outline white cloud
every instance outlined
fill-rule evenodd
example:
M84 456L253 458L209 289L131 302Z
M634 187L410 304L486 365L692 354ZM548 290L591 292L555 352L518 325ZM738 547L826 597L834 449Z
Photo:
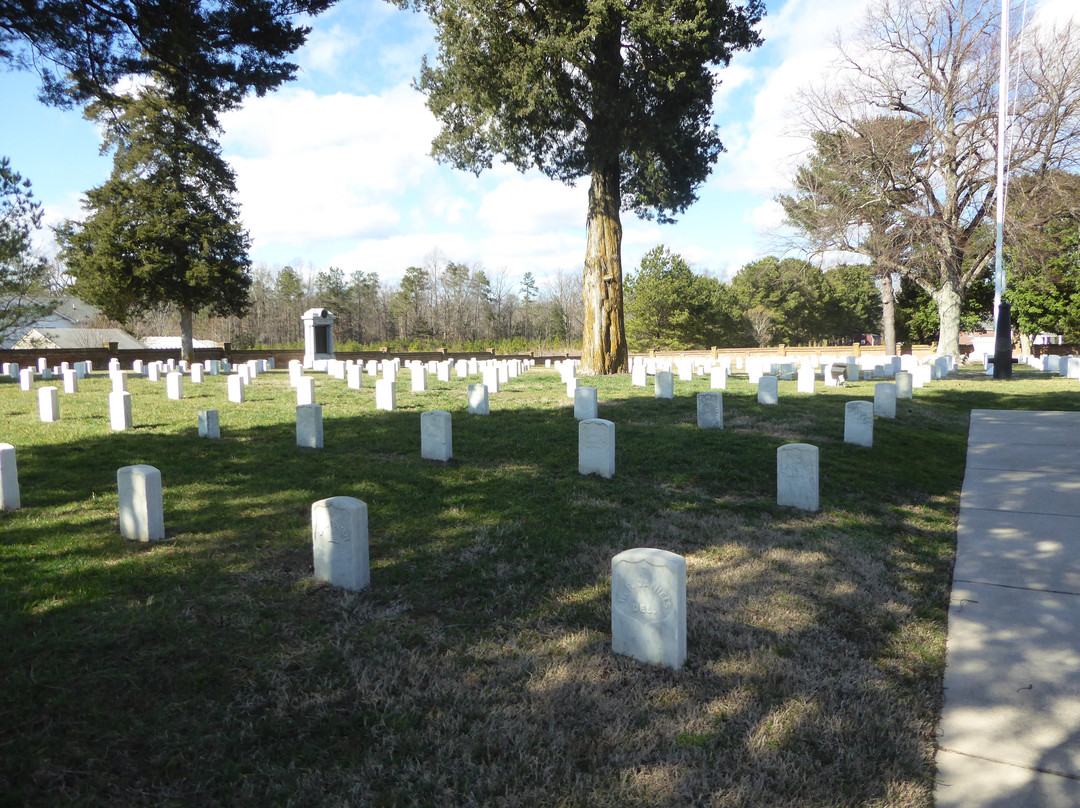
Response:
M245 222L256 246L269 242L292 245L300 251L322 240L392 234L401 220L400 201L437 170L427 154L436 124L418 95L405 86L398 86L379 96L358 96L341 93L322 97L310 91L290 89L247 103L243 108L225 115L223 147L237 174L239 197Z
M480 205L477 215L491 230L502 233L530 234L543 235L556 230L574 228L584 231L588 201L587 182L574 187L542 177L528 177L515 174L486 195Z
M357 35L337 23L326 28L316 27L311 31L303 48L298 55L298 60L301 67L308 71L332 72L338 68L343 58L354 48L358 46L360 39Z

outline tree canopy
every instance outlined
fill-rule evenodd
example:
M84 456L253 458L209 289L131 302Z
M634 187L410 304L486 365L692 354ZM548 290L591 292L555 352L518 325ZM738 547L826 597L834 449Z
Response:
M627 337L632 350L662 349L683 350L725 345L733 337L734 323L729 289L714 278L695 274L681 256L673 253L663 246L657 246L643 256L638 270L627 277Z
M716 66L727 64L734 52L760 43L754 28L765 11L761 0L750 0L742 7L726 0L593 0L520 2L481 0L395 0L426 11L436 25L439 51L435 63L424 62L417 82L443 127L433 143L433 154L459 168L480 173L498 156L523 170L535 167L550 177L570 183L589 177L588 236L583 276L585 322L581 366L586 374L624 371L627 363L623 310L620 210L666 219L689 206L723 148L711 116Z
M296 23L299 16L317 14L330 6L334 0L104 0L39 0L31 3L7 2L0 4L0 59L20 67L37 69L43 80L42 99L52 104L66 105L116 99L116 85L122 78L179 75L183 78L169 86L170 100L195 114L213 119L218 112L236 106L250 91L262 95L294 77L297 67L286 59L302 45L309 29Z
M51 306L41 302L41 296L47 292L44 286L48 271L47 262L33 251L32 234L40 228L42 213L40 205L33 197L30 181L25 179L12 168L6 156L0 159L0 343L14 335L16 331L51 310Z

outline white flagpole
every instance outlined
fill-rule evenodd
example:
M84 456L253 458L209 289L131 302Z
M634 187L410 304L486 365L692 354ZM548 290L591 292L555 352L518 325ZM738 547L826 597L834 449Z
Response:
M1005 158L1007 143L1007 116L1009 73L1009 51L1008 47L1009 25L1009 0L1002 0L1000 50L1000 64L998 116L996 199L995 268L995 287L994 304L995 326L995 358L994 369L994 378L1011 378L1011 324L1008 309L1002 310L1002 300L1005 290L1005 273L1003 263L1003 232L1005 213Z

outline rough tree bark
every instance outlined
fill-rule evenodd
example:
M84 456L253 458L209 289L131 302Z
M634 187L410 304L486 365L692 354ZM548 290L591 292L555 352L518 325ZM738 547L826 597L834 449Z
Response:
M587 246L582 285L584 308L583 342L580 372L586 375L611 374L628 370L628 358L624 324L621 256L620 179L617 165L594 170L591 177L587 225Z
M181 354L181 359L185 360L189 362L193 361L193 314L191 308L186 306L180 305Z

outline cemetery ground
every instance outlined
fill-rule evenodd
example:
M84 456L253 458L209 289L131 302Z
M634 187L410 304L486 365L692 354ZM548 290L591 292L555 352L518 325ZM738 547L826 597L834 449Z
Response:
M22 509L0 514L0 805L671 806L931 806L935 729L940 709L947 606L970 409L1078 409L1076 382L1018 367L1012 382L993 382L976 367L932 383L898 405L896 420L876 419L872 449L843 443L844 402L874 397L872 381L797 395L794 381L780 381L780 404L763 407L743 375L728 380L723 430L698 430L694 394L708 390L708 378L676 383L674 400L659 400L625 376L585 380L599 389L599 415L616 423L615 478L578 475L574 408L556 372L534 369L491 396L491 416L468 415L465 382L429 380L428 392L411 394L407 370L398 377L396 412L376 411L371 376L360 391L317 373L316 400L324 407L325 449L296 447L294 394L284 369L257 377L242 404L228 402L224 376L185 386L183 400L167 400L164 383L131 378L134 430L110 431L107 374L98 372L60 400L60 421L41 423L35 393L0 383L0 440L16 446ZM669 550L687 557L688 661L680 671L650 666L610 652L610 557L640 545ZM337 494L360 498L369 507L371 586L353 594L312 578L311 503ZM161 469L167 539L151 543L125 542L117 529L116 469L140 462ZM796 440L820 446L821 511L812 513L776 506L776 448ZM420 413L434 408L452 412L454 459L442 464L420 459ZM198 438L196 412L219 409L222 439Z

